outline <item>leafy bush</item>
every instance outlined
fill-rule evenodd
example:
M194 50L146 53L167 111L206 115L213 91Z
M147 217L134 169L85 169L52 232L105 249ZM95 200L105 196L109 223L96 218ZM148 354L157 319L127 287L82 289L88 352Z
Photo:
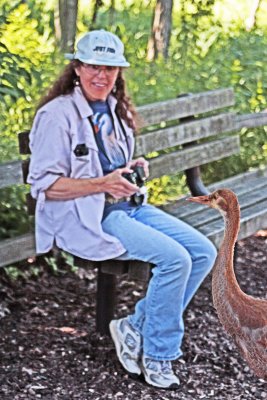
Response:
M40 96L40 89L45 90L55 75L60 64L63 65L63 57L56 54L54 45L55 43L54 37L50 28L46 23L47 15L44 21L33 18L31 11L28 5L19 3L15 6L5 10L6 14L2 15L0 27L1 43L0 49L1 75L0 93L1 109L0 129L1 133L1 147L0 156L2 161L18 158L17 134L20 130L24 130L30 128L36 104ZM43 30L39 27L44 24Z
M45 21L41 18L37 21L32 15L29 6L19 1L3 2L0 17L0 61L1 65L0 76L0 156L1 162L19 158L17 135L19 131L30 128L35 106L40 94L40 87L47 87L57 69L57 64L63 60L62 56L58 57L54 50L54 38ZM28 230L29 225L24 198L25 188L18 186L1 190L0 216L0 237L5 238ZM43 21L44 30L40 30Z

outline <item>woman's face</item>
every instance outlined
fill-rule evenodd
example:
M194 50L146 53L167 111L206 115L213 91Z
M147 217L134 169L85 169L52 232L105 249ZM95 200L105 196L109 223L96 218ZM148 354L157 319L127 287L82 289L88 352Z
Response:
M82 63L79 67L75 68L75 72L80 79L80 84L87 99L93 101L100 100L105 101L113 88L119 72L119 67L103 66L86 64Z

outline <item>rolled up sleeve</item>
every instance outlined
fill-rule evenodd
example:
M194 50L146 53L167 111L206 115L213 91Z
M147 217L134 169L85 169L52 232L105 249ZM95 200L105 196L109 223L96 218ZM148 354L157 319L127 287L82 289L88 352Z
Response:
M53 112L43 111L37 114L30 134L30 148L32 152L27 182L31 185L31 193L34 198L38 198L39 194L47 189L58 179L63 176L69 176L70 172L71 164L70 160L71 148L70 131L67 119L61 116L57 116Z

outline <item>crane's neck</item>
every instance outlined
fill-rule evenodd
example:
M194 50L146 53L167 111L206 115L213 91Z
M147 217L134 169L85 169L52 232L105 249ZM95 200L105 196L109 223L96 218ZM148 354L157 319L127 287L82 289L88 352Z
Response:
M238 235L240 223L240 210L239 205L235 205L237 206L233 207L225 213L223 214L225 225L224 235L215 266L214 272L216 276L216 272L222 276L223 269L226 274L227 271L227 278L231 280L233 284L237 282L236 281L233 264L234 250L236 240Z
M235 241L236 242L239 230L240 222L240 209L238 205L237 206L228 211L227 213L222 216L224 216L225 228L223 242L224 245L231 246L231 244L234 248Z

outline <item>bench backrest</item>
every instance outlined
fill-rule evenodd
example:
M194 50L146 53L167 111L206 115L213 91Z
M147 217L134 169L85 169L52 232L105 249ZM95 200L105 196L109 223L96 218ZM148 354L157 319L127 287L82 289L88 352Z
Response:
M232 112L224 112L220 114L213 114L219 109L234 105L234 94L232 89L222 89L203 93L186 95L172 100L150 104L138 108L138 113L143 123L143 133L137 136L136 140L135 157L145 156L150 158L150 179L179 172L217 160L239 152L239 134L224 136L236 130L236 115ZM20 154L30 154L29 143L29 131L19 133L19 142ZM23 160L22 165L22 175L24 184L28 174L29 160ZM34 202L28 197L29 214L34 214Z
M136 137L136 145L135 156L147 156L150 160L150 179L183 171L187 172L199 166L239 152L239 135L232 133L241 127L242 123L238 119L234 112L225 112L225 109L234 105L234 95L232 87L196 94L181 96L176 99L159 102L136 108L143 123L143 131ZM0 261L0 266L26 258L34 254L34 238L32 233L21 236L16 240L12 239L0 245L0 252L4 255ZM16 161L0 165L0 188L16 184L25 183L28 172L29 160ZM19 133L20 154L25 155L30 155L29 142L29 131ZM28 208L31 215L34 211L34 203L28 196Z
M150 158L151 179L165 175L171 174L214 161L233 154L239 152L239 136L235 135L221 136L224 134L234 131L236 126L236 116L234 112L223 113L215 115L215 111L234 105L234 94L232 88L218 90L197 94L191 94L172 100L139 107L138 111L144 122L145 127L151 127L148 131L136 138L136 145L135 156L146 155L157 152L156 156ZM154 124L155 128L151 128Z
M143 121L144 128L142 133L136 139L136 145L135 156L143 155L151 157L151 179L166 174L170 174L226 157L239 151L239 135L222 135L233 132L236 128L236 114L232 112L216 114L215 111L234 105L234 94L232 88L211 91L198 94L191 94L175 99L142 106L137 108L138 113ZM23 177L27 172L27 161L23 163L23 175L21 170L21 161L15 161L0 165L0 188L24 182ZM30 154L28 138L28 132L19 133L20 154ZM155 158L151 153L157 152Z

